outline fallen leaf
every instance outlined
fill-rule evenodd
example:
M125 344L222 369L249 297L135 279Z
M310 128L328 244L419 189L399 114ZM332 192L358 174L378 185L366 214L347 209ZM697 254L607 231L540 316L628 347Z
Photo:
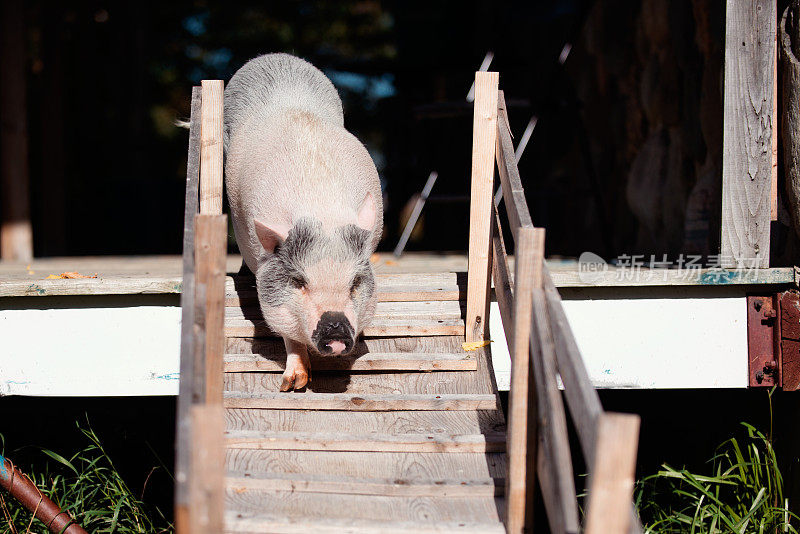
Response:
M482 347L489 345L493 340L486 340L484 341L470 342L466 342L462 343L462 349L465 351L474 351Z
M90 275L83 275L77 272L64 272L59 275L52 274L46 277L46 279L86 279L99 278L97 273Z

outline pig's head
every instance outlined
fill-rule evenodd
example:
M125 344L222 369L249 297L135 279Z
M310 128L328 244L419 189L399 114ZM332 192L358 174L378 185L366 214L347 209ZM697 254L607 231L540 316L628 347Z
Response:
M376 301L374 273L370 263L372 232L375 219L375 209L370 195L360 211L356 222L326 232L319 220L306 217L297 219L290 228L255 220L256 233L266 253L257 270L256 279L260 306L267 324L279 335L304 343L322 355L346 354L352 351L357 337L375 314Z

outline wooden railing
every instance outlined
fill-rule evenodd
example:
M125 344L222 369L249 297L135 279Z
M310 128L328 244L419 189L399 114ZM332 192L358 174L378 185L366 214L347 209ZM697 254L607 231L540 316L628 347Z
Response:
M175 519L176 533L181 534L217 534L223 532L224 476L224 418L222 404L223 392L224 313L227 231L227 217L222 214L222 141L223 81L204 80L201 87L193 87L192 98L184 228L180 386L177 413Z
M544 229L534 228L517 167L504 96L498 89L498 73L477 72L474 118L466 336L469 342L487 338L490 274L494 281L495 292L512 361L508 414L506 512L506 530L513 534L532 530L533 499L537 478L551 531L555 534L580 532L581 524L563 398L567 403L589 474L584 532L595 534L622 534L642 531L631 503L640 420L636 415L605 413L588 376L557 291L544 262ZM495 159L502 188L508 222L515 248L514 277L510 272L499 214L494 206L492 191ZM563 397L559 388L559 375L564 389Z

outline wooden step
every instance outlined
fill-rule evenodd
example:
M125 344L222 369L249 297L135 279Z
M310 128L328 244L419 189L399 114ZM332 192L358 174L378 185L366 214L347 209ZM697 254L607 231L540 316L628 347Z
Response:
M502 453L462 453L454 454L399 452L327 451L228 449L226 453L226 467L227 471L256 472L265 474L286 473L361 478L448 479L452 478L479 479L506 478L507 472L506 455Z
M386 371L362 373L348 373L320 371L312 366L310 371L311 377L305 392L285 393L284 395L299 397L307 393L329 394L344 393L353 395L446 394L492 393L491 387L481 381L476 372L450 371L439 371L426 373L402 371L394 372ZM271 394L279 391L282 381L282 373L224 373L224 390L252 395Z
M462 344L464 340L462 336L438 336L429 338L421 337L400 337L366 338L359 339L354 350L355 354L400 352L405 353L455 353L476 354L476 350L468 353L463 351ZM285 346L283 340L279 338L226 338L226 353L250 354L254 353L262 355L273 354L285 354Z
M460 411L382 411L374 412L352 411L326 411L318 412L307 410L254 410L230 408L225 410L226 429L230 431L268 431L313 432L333 428L338 432L353 433L377 433L381 434L398 433L431 433L476 434L491 432L506 433L506 426L501 412L492 410Z
M284 393L280 392L255 394L225 391L224 406L228 408L242 408L296 410L338 410L371 411L426 410L498 410L497 396L493 394L437 394L358 395L342 393Z
M398 336L443 336L464 335L465 329L464 322L462 318L434 319L406 319L398 317L390 319L382 318L377 318L363 331L363 335L367 337ZM229 337L277 337L262 320L252 320L237 317L225 318L225 335Z
M458 319L463 317L464 309L459 301L411 301L409 302L379 302L376 307L374 319ZM247 319L253 321L262 320L262 314L259 306L228 306L226 310L226 318Z
M426 301L457 301L466 299L466 279L464 273L453 273L405 273L385 274L377 273L376 278L376 291L379 302ZM241 277L237 276L226 278L226 306L257 305L257 295L254 276Z
M308 532L366 532L370 534L390 532L461 532L463 527L465 532L505 532L500 522L503 498L487 496L442 498L438 497L395 497L364 495L350 495L277 491L237 491L230 488L226 490L226 529L232 532L289 532L293 534ZM286 531L279 527L282 523L286 524ZM361 530L352 530L355 526Z
M462 452L501 452L505 450L505 433L457 435L429 433L397 434L358 434L309 432L305 433L295 432L276 432L234 431L225 433L225 447L267 450L351 451L396 452L426 452L435 453Z
M385 478L359 478L328 475L285 473L253 473L245 472L228 472L226 479L226 486L236 491L261 490L318 493L330 493L360 495L377 495L403 497L471 497L503 495L505 480L492 478L476 479L428 479L395 477Z
M455 285L443 285L435 283L415 286L390 285L377 287L376 291L378 302L431 301L464 301L466 297L466 290ZM225 305L229 307L250 306L258 306L257 291L254 287L243 289L237 290L230 288L226 288Z
M347 356L328 356L310 355L311 368L315 371L431 371L444 370L473 371L477 369L477 362L474 356L468 353L455 354L437 353L371 353ZM285 367L286 352L282 354L226 354L224 358L224 372L282 372Z
M416 522L398 521L384 521L349 519L309 519L302 515L293 518L289 517L259 513L245 513L232 511L226 513L225 522L226 533L249 534L261 534L268 532L275 534L297 534L307 532L317 534L448 534L506 534L505 527L500 523L478 523L459 521L452 521L420 524Z

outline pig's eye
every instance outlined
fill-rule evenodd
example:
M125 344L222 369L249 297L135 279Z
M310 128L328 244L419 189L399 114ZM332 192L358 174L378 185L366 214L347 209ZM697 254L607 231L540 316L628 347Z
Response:
M350 291L351 291L351 294L355 292L361 284L362 282L362 278L360 275L355 277L352 283Z
M306 283L305 279L299 276L293 276L290 278L290 282L292 286L298 289L302 289L306 287Z

